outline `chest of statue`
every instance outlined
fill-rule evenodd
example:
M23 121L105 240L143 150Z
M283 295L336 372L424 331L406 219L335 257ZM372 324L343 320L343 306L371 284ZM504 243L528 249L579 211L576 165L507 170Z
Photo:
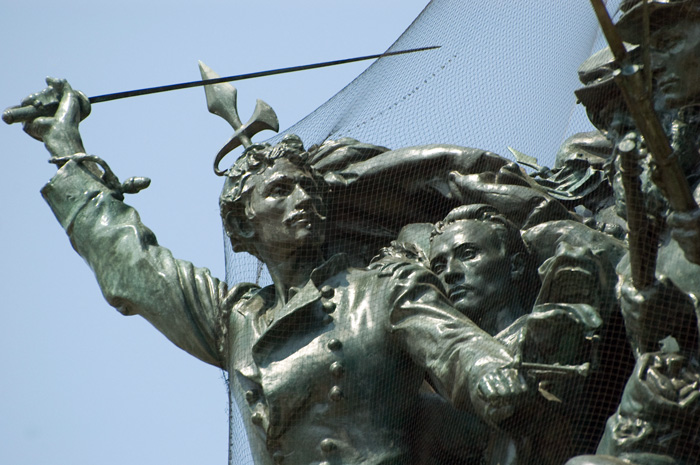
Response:
M311 282L297 292L284 307L271 316L265 311L257 312L254 321L247 315L248 335L234 341L234 353L245 356L232 360L231 390L238 392L239 407L252 435L265 444L268 455L288 463L312 463L335 458L345 463L387 463L407 454L405 436L415 408L417 388L424 376L397 347L388 328L390 304L381 288L381 279L370 272L361 270L345 270L317 285Z

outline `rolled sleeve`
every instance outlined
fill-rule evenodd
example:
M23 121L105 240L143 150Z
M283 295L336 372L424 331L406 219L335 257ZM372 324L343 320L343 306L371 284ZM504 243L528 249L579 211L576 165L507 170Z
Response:
M158 245L155 235L142 223L136 210L120 201L117 194L107 187L96 177L77 162L70 161L64 165L41 192L70 238L72 246L86 261L94 272L107 302L126 315L138 314L144 317L175 344L203 361L218 366L222 365L217 349L221 314L221 305L227 293L226 284L213 277L206 268L198 268L186 261L175 259L169 250Z

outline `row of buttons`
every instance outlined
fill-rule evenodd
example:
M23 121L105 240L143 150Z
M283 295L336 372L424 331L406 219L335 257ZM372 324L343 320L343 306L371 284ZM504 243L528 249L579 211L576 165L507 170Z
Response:
M338 378L342 377L345 373L345 369L342 363L338 361L336 361L331 364L330 368L330 372L333 377ZM328 395L330 400L336 402L343 398L343 393L341 388L336 385L331 388ZM342 344L339 340L334 338L328 341L327 346L331 351L337 351L342 348Z
M335 292L333 288L328 285L324 285L320 290L322 298L322 306L323 312L327 315L324 315L323 320L324 324L329 325L334 319L329 315L334 312L336 308L336 305L333 301L329 300L333 297Z
M334 296L335 290L331 287L325 284L320 290L322 298L322 309L325 314L323 320L324 324L330 324L334 319L330 316L336 309L336 304L330 300ZM321 441L319 446L323 454L327 456L337 449L337 444L333 439L327 438ZM341 378L345 373L345 366L339 361L334 361L331 365L329 370L331 375L335 378ZM342 389L336 385L330 389L328 396L331 401L337 402L343 399L344 395ZM326 346L330 351L336 352L342 349L343 345L340 340L333 338L327 341ZM260 397L258 392L251 390L245 393L246 401L250 404L256 402ZM285 459L285 454L279 450L273 453L272 457L275 464L282 464ZM263 419L263 415L259 412L255 412L251 418L252 422L258 426L262 425ZM318 465L330 465L329 461L323 461Z
M327 285L321 288L322 302L322 306L323 310L326 314L326 318L330 318L330 314L336 310L336 303L325 299L330 299L334 296L335 290L331 287ZM337 449L337 444L332 438L326 438L321 441L319 445L322 452L326 457L332 453ZM342 378L345 373L345 366L339 361L333 361L330 366L329 371L332 377L336 379ZM333 402L338 402L343 399L344 394L340 386L336 385L329 390L328 398ZM334 338L327 341L327 348L332 351L336 352L342 349L343 345L340 340ZM329 461L323 461L319 465L330 465Z

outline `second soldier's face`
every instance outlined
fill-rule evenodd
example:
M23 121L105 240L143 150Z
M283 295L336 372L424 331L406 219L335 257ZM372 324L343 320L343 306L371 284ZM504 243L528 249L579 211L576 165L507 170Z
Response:
M510 270L510 259L499 236L490 224L473 220L464 220L455 222L447 226L442 233L434 237L431 243L430 254L431 269L443 282L449 298L456 309L471 319L478 325L487 311L500 311L499 305L503 302L503 296L513 291Z

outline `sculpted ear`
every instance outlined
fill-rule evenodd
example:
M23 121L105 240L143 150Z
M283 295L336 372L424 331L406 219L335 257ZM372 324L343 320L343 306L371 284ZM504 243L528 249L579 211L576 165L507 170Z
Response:
M255 233L251 219L247 214L243 215L232 212L229 212L225 219L225 224L227 235L230 237L236 237L245 240L249 240L254 237Z
M526 265L526 258L523 252L516 252L511 258L511 264L510 271L511 279L515 282L521 280L524 276Z

